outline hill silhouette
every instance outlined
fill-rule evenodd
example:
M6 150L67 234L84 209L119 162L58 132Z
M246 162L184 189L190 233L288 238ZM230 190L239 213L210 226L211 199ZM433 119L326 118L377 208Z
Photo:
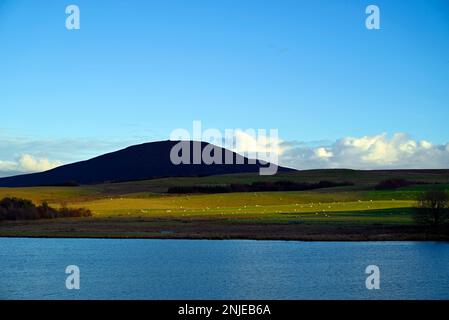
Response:
M0 178L0 187L48 186L78 184L95 184L107 182L117 182L139 180L145 180L166 177L178 177L205 176L225 174L259 172L261 167L266 167L270 164L262 163L258 159L255 163L249 163L249 159L229 150L203 142L184 141L183 143L189 145L192 151L196 147L202 150L208 146L220 151L222 159L222 164L207 164L201 159L199 164L193 164L193 152L190 152L190 164L184 164L174 165L170 159L170 150L180 141L160 141L131 146L121 150L109 153L87 160L61 166L44 172L20 175L10 177ZM279 166L278 171L283 172L295 170ZM225 164L225 159L233 159L232 164Z

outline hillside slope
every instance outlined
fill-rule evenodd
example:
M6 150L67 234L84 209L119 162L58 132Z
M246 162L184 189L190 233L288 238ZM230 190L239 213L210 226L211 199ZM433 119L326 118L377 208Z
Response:
M45 172L21 175L10 177L0 178L0 187L20 187L54 185L63 185L70 182L80 184L96 184L100 183L152 179L164 177L193 177L226 174L259 172L260 168L265 166L258 161L254 164L249 163L249 159L226 149L214 146L221 154L223 164L207 164L201 159L200 164L173 164L170 159L170 152L172 148L179 141L160 141L131 146L121 150L96 157L92 159L61 166ZM211 144L201 142L183 142L190 145L191 151L196 147L203 149ZM277 167L280 172L294 171L291 168ZM226 159L233 159L232 164L224 164ZM192 151L190 156L190 163L193 163ZM241 160L241 164L237 164L237 158Z

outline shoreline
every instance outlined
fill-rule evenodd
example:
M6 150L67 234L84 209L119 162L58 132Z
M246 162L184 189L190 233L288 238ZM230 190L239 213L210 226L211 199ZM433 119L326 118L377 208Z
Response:
M291 242L303 242L308 243L319 242L323 243L328 242L352 243L359 242L400 242L420 242L424 243L429 242L440 242L442 243L449 242L449 238L445 239L401 239L379 240L359 240L351 239L321 240L311 240L272 238L212 238L180 237L176 238L164 237L92 237L86 237L82 236L78 237L74 236L0 236L0 240L3 239L62 239L73 240L77 239L82 240L171 240L204 241L268 241Z
M271 223L241 222L222 220L169 220L113 219L73 219L10 221L0 221L0 238L56 238L79 239L153 239L212 240L241 240L300 241L307 242L330 241L338 242L383 241L449 241L449 227L432 232L422 226L410 225L370 224L314 223L289 224L285 223Z

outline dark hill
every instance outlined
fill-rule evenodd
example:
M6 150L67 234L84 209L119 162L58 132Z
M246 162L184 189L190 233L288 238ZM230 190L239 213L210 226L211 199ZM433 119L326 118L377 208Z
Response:
M222 164L205 164L202 159L200 164L186 164L174 165L170 159L170 152L172 148L179 141L162 141L142 144L133 146L114 152L102 155L89 160L83 161L61 166L45 172L21 175L10 177L0 178L0 187L14 187L79 184L95 184L107 182L114 182L151 179L165 177L207 176L211 175L258 172L261 167L269 166L267 164L263 164L258 161L254 164L249 163L249 159L226 149L214 146L215 150L220 150L222 154ZM203 149L207 146L213 146L203 142L186 142L182 142L191 146L191 151L194 146ZM278 166L278 171L285 172L294 170ZM232 164L225 164L224 158L233 160ZM236 164L237 158L244 164ZM192 151L190 157L192 163Z

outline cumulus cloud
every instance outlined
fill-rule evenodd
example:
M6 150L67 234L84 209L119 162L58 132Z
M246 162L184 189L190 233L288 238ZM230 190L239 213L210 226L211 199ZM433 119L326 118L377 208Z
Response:
M20 158L18 162L20 168L26 171L32 172L36 172L49 170L59 166L63 163L59 161L51 161L45 158L36 158L28 154L23 154Z
M278 155L282 154L284 150L281 145L282 141L278 138L277 134L274 135L269 133L259 134L257 132L253 132L238 130L236 130L234 135L235 137L235 146L232 150L239 153L250 153L265 154L274 153Z
M100 139L96 138L89 139L85 138L71 139L59 138L61 139L34 139L29 137L13 136L5 134L0 127L0 177L10 176L27 173L44 171L66 163L70 163L88 159L109 152L115 151L131 145L148 141L148 139L141 137L135 140Z
M443 145L433 144L431 142L424 140L419 141L411 139L407 134L401 133L397 133L390 137L386 133L380 135L357 137L348 137L342 138L332 143L315 147L311 147L304 143L294 142L283 142L283 152L280 157L280 164L300 169L333 168L374 169L390 169L449 168L449 143Z
M339 168L362 169L432 169L449 168L449 143L443 144L435 144L426 140L416 140L403 133L397 133L390 136L385 133L371 136L353 137L345 137L332 142L318 142L312 143L296 141L285 141L267 131L266 136L253 132L237 130L232 134L237 143L231 147L225 141L223 146L250 157L254 154L257 158L293 168L301 169ZM50 141L33 141L22 139L0 139L0 177L48 170L66 163L82 160L137 143L136 141L131 142L101 141L70 141L64 140ZM74 153L73 150L79 150L83 153Z
M345 137L332 142L319 142L312 143L296 141L284 141L276 135L266 132L260 136L259 132L235 130L231 139L237 143L235 145L225 144L225 147L241 154L280 164L284 166L301 169L339 168L362 169L430 169L449 168L449 143L437 145L425 140L414 140L404 133L396 133L390 136L385 133L371 136L353 137Z
M20 173L28 173L45 171L62 165L62 161L52 161L46 158L40 158L27 154L22 154L17 160L13 161L0 161L0 172L2 176L10 175L14 175Z

